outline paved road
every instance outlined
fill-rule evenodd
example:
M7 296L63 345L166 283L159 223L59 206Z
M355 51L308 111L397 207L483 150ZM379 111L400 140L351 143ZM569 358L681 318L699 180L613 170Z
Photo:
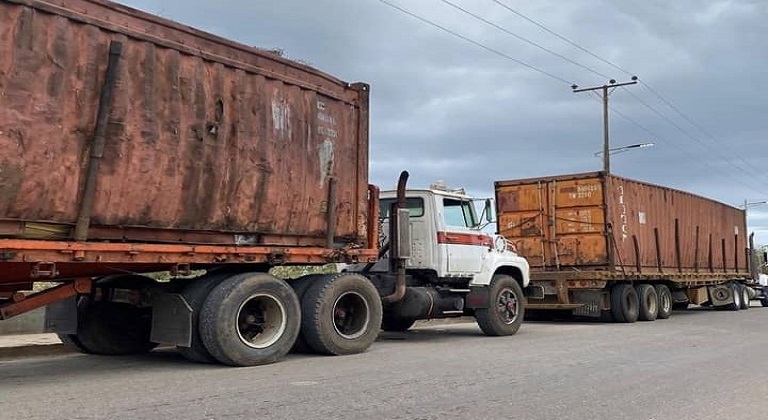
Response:
M673 319L628 325L589 323L526 323L515 337L494 338L482 336L474 323L422 329L403 334L387 334L366 354L342 357L292 356L279 364L252 368L231 368L189 364L173 351L162 349L144 357L114 358L74 355L0 362L0 419L292 419L410 419L617 419L664 420L732 418L762 420L768 418L768 327L768 309L753 307L750 311L726 312L695 310L674 313Z

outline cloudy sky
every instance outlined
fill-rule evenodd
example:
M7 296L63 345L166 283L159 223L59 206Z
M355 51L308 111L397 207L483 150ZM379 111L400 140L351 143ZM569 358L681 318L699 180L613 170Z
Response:
M384 4L381 0L196 0L122 0L126 4L250 45L282 49L289 58L301 60L350 82L363 81L372 84L371 151L371 180L385 188L392 187L400 170L410 170L412 186L426 186L437 178L479 196L492 196L492 181L599 170L603 163L594 154L602 149L602 113L599 99L588 93L573 94L569 85L592 86L605 84L610 77L622 82L637 74L642 84L616 89L611 95L611 146L652 143L656 145L611 156L612 173L685 190L734 205L748 201L768 201L768 124L766 120L768 85L768 1L654 0L643 1L615 0L530 1L512 0L385 0L469 39L470 43ZM768 245L768 205L751 206L748 220L760 243ZM451 4L494 24L490 26ZM549 28L549 33L529 20Z

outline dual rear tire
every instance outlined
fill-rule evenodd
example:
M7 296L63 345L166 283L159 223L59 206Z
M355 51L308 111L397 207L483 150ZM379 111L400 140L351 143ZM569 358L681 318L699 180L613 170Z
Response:
M671 293L668 287L662 284L655 285L647 284L638 284L634 286L630 284L617 284L612 288L610 293L611 305L611 316L615 322L626 323L633 323L637 321L653 321L657 319L668 319L671 315L673 306Z
M193 309L193 334L191 346L180 350L190 360L201 362L218 362L232 366L252 366L273 363L281 359L292 350L332 355L352 354L366 351L377 338L382 319L381 301L377 290L366 278L356 274L312 275L287 283L270 275L261 273L244 273L221 279L201 279L189 286L183 293Z

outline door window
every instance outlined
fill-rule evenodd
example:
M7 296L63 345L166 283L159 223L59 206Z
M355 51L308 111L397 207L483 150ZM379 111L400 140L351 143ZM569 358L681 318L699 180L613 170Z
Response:
M463 227L473 227L477 225L471 202L457 199L444 198L443 202L444 212L444 221L446 226Z

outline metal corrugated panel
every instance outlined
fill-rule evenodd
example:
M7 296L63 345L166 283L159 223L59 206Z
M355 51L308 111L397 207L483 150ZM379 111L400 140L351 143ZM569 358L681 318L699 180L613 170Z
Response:
M607 204L609 219L613 224L616 241L616 264L622 263L628 270L654 271L660 268L666 272L748 272L746 219L743 210L690 193L610 175L607 179Z
M330 178L339 180L335 201L337 240L364 241L367 230L368 134L368 90L366 84L350 85L311 68L110 2L98 0L0 0L0 220L76 223L110 42L121 41L123 49L92 215L94 227L125 227L261 234L261 243L314 244L325 236Z
M646 273L747 272L747 240L744 211L700 196L669 188L599 173L578 174L495 182L499 220L499 232L515 242L523 256L527 257L534 271L568 269L621 271L627 273Z

